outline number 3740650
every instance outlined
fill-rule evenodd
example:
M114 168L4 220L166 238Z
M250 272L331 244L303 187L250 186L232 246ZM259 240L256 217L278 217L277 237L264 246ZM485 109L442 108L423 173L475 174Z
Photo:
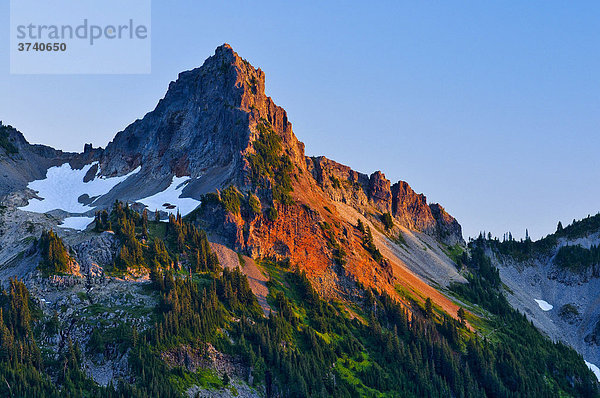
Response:
M30 51L63 52L67 50L67 46L66 43L40 43L36 42L32 43L28 43L20 42L18 45L18 51Z

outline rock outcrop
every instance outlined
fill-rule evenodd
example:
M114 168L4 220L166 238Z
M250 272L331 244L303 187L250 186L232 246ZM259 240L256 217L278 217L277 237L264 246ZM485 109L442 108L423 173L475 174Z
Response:
M405 181L400 181L392 186L393 203L392 208L394 216L406 227L410 229L417 230L431 234L435 233L435 221L427 202L425 195L415 193L409 185Z
M464 241L462 237L462 228L456 219L446 212L444 208L440 204L434 203L429 206L432 214L436 222L436 232L440 240L449 245L454 245L459 244L464 245Z
M368 195L372 202L375 208L383 213L390 212L392 201L390 182L381 171L377 171L370 176L369 181Z
M307 167L316 181L325 192L332 200L350 205L354 207L366 206L369 201L366 190L369 185L369 176L365 174L354 171L349 167L336 162L325 157L321 157L307 158Z
M78 154L71 153L67 153L42 145L31 145L25 138L22 133L11 126L4 125L0 121L0 196L4 196L16 191L24 189L30 181L43 178L46 174L46 170L50 167L74 160Z

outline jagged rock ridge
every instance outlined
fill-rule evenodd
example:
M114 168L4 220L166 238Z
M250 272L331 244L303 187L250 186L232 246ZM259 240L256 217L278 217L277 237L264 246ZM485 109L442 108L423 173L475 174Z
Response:
M392 214L399 223L406 228L423 232L437 237L449 245L464 244L461 226L454 218L447 213L441 205L437 204L428 205L425 195L415 193L406 181L400 181L392 185L381 171L374 172L371 176L357 172L348 167L324 157L317 157L312 159L314 177L321 185L329 195L332 200L339 201L355 206L364 206L370 203L379 211Z

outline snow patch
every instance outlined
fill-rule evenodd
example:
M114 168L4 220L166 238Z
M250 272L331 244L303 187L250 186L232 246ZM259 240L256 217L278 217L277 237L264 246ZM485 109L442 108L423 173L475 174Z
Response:
M28 188L37 191L37 195L42 199L32 198L26 206L19 208L22 210L40 213L44 213L54 210L63 210L70 213L84 213L95 208L92 206L83 204L78 201L79 197L86 194L91 198L97 197L108 193L112 188L132 175L140 171L140 167L125 175L116 177L106 177L98 176L100 169L95 178L89 182L84 182L84 178L88 171L99 162L95 162L85 166L79 170L72 169L69 163L65 163L60 166L51 167L47 170L46 179L33 181L28 184Z
M94 221L94 217L68 217L63 220L61 225L58 226L61 228L68 228L77 230L81 231L85 230L90 223Z
M136 201L143 204L151 211L159 210L164 211L170 214L176 214L178 210L182 217L192 212L200 203L198 200L190 198L181 198L180 196L184 188L191 179L188 177L173 177L170 186L164 190L153 195Z
M553 309L553 305L552 305L545 301L540 299L534 299L542 310L545 311L549 311Z
M584 361L585 363L588 367L595 375L600 382L600 368L597 366L587 361Z

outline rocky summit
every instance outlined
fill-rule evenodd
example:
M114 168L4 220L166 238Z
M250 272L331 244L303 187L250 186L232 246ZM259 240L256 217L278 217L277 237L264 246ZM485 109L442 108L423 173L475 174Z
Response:
M463 397L598 396L598 381L577 352L563 344L554 344L510 304L522 310L523 286L506 262L497 262L499 249L483 238L466 244L459 222L439 204L429 202L405 181L392 182L379 170L368 175L324 157L308 157L294 133L286 112L265 94L265 73L238 55L228 44L223 44L199 68L180 73L156 108L118 133L105 149L85 145L83 153L69 153L30 143L14 127L0 123L0 376L1 396L177 397L255 397L448 396ZM570 324L594 318L580 315L565 297L560 317ZM500 275L510 277L510 301ZM553 319L534 314L542 328ZM597 343L595 328L588 340Z

